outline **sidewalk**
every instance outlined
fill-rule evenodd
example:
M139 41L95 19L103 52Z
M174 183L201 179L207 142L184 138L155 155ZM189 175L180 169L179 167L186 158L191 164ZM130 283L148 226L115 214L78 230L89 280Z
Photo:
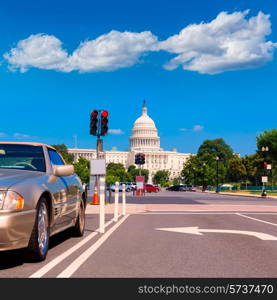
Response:
M277 196L273 196L269 195L267 197L263 197L260 195L249 194L241 193L237 193L223 192L219 192L218 195L222 195L239 196L250 197L266 199L277 199ZM205 193L218 194L214 191L205 191Z
M145 204L134 204L126 203L126 213L129 214L137 213L146 211L146 207ZM99 212L99 205L91 205L88 201L86 209L86 214L98 214ZM112 203L107 203L105 206L105 213L110 214L114 214L114 204ZM123 213L122 212L122 205L123 204L119 203L118 208L119 214Z

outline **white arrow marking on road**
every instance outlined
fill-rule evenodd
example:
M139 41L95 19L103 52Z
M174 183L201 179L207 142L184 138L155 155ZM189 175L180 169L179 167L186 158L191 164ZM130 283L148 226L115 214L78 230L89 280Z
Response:
M203 232L216 233L222 233L239 234L253 236L262 240L277 240L277 237L275 236L263 233L251 231L231 230L211 229L199 229L199 227L177 227L175 228L156 228L156 230L168 231L175 232L191 234L198 235L202 235Z

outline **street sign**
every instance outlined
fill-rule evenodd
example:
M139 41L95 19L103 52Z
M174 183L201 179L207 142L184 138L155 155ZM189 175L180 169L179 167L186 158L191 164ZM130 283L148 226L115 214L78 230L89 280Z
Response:
M144 185L145 177L143 176L136 176L136 195L138 196L142 196L143 194Z
M144 182L145 177L143 176L136 176L136 182Z
M137 189L140 190L138 189L143 189L144 186L143 182L136 182Z
M267 164L267 169L269 170L273 169L272 168L271 164Z
M94 175L92 176L99 175L105 175L106 173L106 163L105 159L94 159L90 161L90 175Z
M268 177L266 176L262 176L262 183L267 183L268 181Z

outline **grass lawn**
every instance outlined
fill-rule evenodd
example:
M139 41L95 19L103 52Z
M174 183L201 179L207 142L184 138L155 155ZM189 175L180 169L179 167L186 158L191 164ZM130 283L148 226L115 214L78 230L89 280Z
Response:
M251 191L247 190L249 191L244 190L232 191L227 190L223 192L234 193L246 194L261 195L261 192L263 191ZM277 191L270 192L272 191L268 190L266 191L267 193L267 195L277 196Z

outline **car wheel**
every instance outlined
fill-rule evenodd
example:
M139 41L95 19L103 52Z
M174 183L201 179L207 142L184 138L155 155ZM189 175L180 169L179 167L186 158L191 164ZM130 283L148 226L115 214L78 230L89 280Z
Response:
M41 198L37 206L37 210L35 222L27 250L27 254L32 261L37 261L37 262L45 260L48 251L49 245L49 220L48 207L47 202L45 198Z
M159 189L156 189L155 192L158 193L159 191Z
M80 204L78 216L75 224L73 228L72 229L72 235L75 237L79 237L83 236L85 227L85 212L84 201L81 201Z
M130 192L130 189L128 188L127 187L126 192Z

